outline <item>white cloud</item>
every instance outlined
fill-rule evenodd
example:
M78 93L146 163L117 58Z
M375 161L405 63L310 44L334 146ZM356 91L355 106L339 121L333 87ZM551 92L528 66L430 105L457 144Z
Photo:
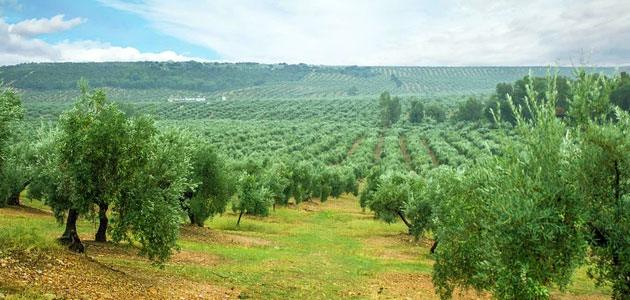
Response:
M29 62L93 62L116 61L174 61L203 60L203 59L180 55L172 51L153 53L142 52L136 48L112 46L112 44L86 40L82 41L64 41L52 44L37 38L31 38L35 35L66 30L83 21L82 19L63 20L63 14L49 19L41 19L24 21L16 24L8 24L0 17L0 65L5 65Z
M623 0L491 1L474 0L470 1L456 0L437 1L389 0L370 1L358 0L329 0L279 1L269 0L247 1L219 0L197 0L182 2L163 0L142 0L129 3L118 0L100 0L105 5L140 15L159 31L185 41L215 50L225 59L235 61L279 62L329 64L396 65L541 65L570 64L570 59L579 60L583 52L591 53L590 63L601 65L630 65L630 1Z
M93 62L116 61L166 61L170 60L175 61L203 60L200 58L192 58L180 55L172 51L165 51L158 53L151 53L141 52L137 49L132 47L122 47L112 46L111 44L92 41L87 41L71 42L65 41L53 46L55 50L62 54L62 61L76 61Z
M63 20L64 16L63 14L59 14L50 19L45 18L25 20L10 26L9 31L14 34L26 37L49 33L52 33L67 30L86 21L84 18L74 18L70 20Z

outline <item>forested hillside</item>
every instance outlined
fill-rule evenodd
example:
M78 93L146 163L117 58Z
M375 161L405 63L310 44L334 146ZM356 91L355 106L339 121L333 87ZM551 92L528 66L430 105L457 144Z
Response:
M483 93L492 92L498 82L512 82L525 76L531 70L534 76L543 76L548 72L548 67L379 67L331 66L243 63L202 63L192 62L123 62L101 63L34 63L0 67L0 73L6 85L23 91L23 101L68 101L77 96L76 83L80 78L85 78L93 88L107 88L108 94L114 101L165 101L173 97L204 97L208 99L276 99L319 98L376 95L385 90L395 94L422 95ZM572 68L557 68L559 75L571 76ZM598 70L610 75L614 72L614 68L602 68Z

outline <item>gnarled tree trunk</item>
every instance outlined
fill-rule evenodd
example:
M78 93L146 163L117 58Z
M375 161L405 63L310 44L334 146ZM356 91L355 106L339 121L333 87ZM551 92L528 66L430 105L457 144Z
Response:
M26 182L25 182L21 188L13 193L8 199L7 205L20 205L19 198L22 191L24 191L30 182L30 180Z
M106 242L107 240L106 233L108 225L108 218L107 216L108 204L100 204L99 207L99 227L95 236L95 241L100 242Z
M409 223L406 219L404 215L401 211L397 211L397 213L400 217L404 223L408 228L409 234L412 234L413 232L413 225Z
M7 204L10 205L20 205L19 200L19 193L14 193L16 194L12 194L8 199Z
M66 224L66 228L62 236L59 240L62 244L66 245L72 251L80 253L84 253L84 248L79 237L77 233L76 226L76 222L78 218L78 213L76 209L70 209L68 213Z
M436 239L430 249L430 253L433 254L434 254L435 250L438 245L438 241Z
M189 211L187 212L189 213L187 213L189 217L190 221L191 226L192 225L195 225L196 224L195 222L195 218L193 214Z

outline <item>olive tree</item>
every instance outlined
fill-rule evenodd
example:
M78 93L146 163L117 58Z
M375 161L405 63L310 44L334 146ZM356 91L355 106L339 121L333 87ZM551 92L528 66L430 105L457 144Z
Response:
M456 113L455 115L456 119L464 121L476 121L482 119L483 117L484 104L476 98L471 97L464 101L459 103L457 107Z
M73 208L72 203L70 187L70 176L61 167L59 151L59 144L61 132L58 128L41 128L38 132L38 137L35 147L34 169L28 191L28 197L34 199L42 199L44 203L50 207L56 219L59 223L63 223L67 215L65 230L61 236L60 240L69 246L72 251L83 252L84 248L76 232L76 222L78 218L78 214L77 210Z
M239 179L239 187L237 200L233 202L233 211L240 213L237 222L238 226L244 213L255 216L269 216L269 207L274 203L273 194L264 184L264 180L260 179L254 174L248 174L247 172L243 172Z
M138 138L136 146L141 149L133 164L135 171L130 173L128 178L122 186L121 193L122 197L117 198L113 203L113 216L112 239L116 242L124 241L141 243L140 254L147 256L150 260L161 263L169 258L173 249L178 249L176 242L178 238L181 217L180 200L188 187L191 170L190 152L182 151L189 143L178 130L171 129L160 132L150 133L154 128L153 122L146 119L142 119L137 123L134 136ZM145 137L149 139L147 143L142 143Z
M8 200L12 199L14 194L14 189L10 188L14 185L16 177L13 173L19 160L9 158L20 154L15 152L15 138L16 126L19 120L23 118L24 112L22 107L20 95L12 89L3 87L0 91L0 207L6 205ZM2 83L0 80L0 87Z
M359 196L359 188L357 179L354 168L350 167L342 167L340 171L339 177L340 183L342 185L344 193L352 194L355 196Z
M379 102L379 107L380 111L379 114L379 122L382 127L388 127L398 121L400 117L401 111L401 99L398 97L391 97L388 92L384 92L380 95Z
M602 76L581 71L571 86L570 112L568 122L556 117L557 96L556 80L548 77L545 95L539 95L531 81L526 87L525 108L511 104L518 138L502 137L501 154L482 159L476 164L440 179L442 186L450 186L441 192L442 201L436 208L435 236L441 242L436 249L433 282L443 298L449 298L455 287L472 288L479 291L490 290L497 299L549 299L549 287L554 285L564 290L578 267L590 262L594 264L590 274L601 282L611 282L613 289L613 299L628 299L630 282L628 207L627 185L628 163L628 114L616 109L616 120L611 119L610 90L614 82Z
M630 163L630 116L622 108L611 106L609 96L615 85L615 80L607 80L603 77L581 71L578 75L578 81L571 84L573 98L569 115L575 125L573 133L578 143L573 152L574 162L567 167L571 182L581 200L580 204L588 214L585 220L585 236L591 250L590 257L591 264L588 274L600 283L611 283L614 299L630 299L630 225Z
M413 123L419 123L423 120L424 116L424 105L418 100L414 100L410 102L409 115L409 121Z
M33 142L24 140L16 141L8 150L6 154L3 166L0 170L0 178L2 178L2 189L0 203L5 203L11 205L19 205L19 196L26 188L30 183L32 179L32 175L34 168L35 151Z
M265 170L263 175L267 183L266 184L270 191L273 195L273 208L275 211L276 205L287 205L291 196L291 192L290 187L291 183L290 180L292 176L291 172L288 167L284 162L278 161L270 164Z
M425 108L425 116L429 117L437 122L442 122L446 120L446 110L441 104L437 103L433 103Z
M206 220L217 214L225 212L226 207L232 195L234 194L233 185L230 179L227 167L211 145L204 141L199 141L194 143L190 150L192 153L192 171L189 188L182 199L181 206L187 214L191 223L199 226L203 226Z
M79 86L81 94L72 109L63 113L59 122L62 134L59 143L60 162L63 169L69 176L73 207L80 214L94 214L94 207L98 207L99 227L95 237L96 241L106 242L106 234L108 223L107 213L110 203L116 199L121 193L121 185L126 179L126 164L133 155L127 148L132 139L129 128L129 123L124 114L112 103L108 101L104 92L99 90L90 92L86 82L80 81Z
M309 162L305 161L293 162L289 167L291 176L289 188L291 194L295 200L296 204L299 204L300 202L309 200L311 198L312 194L313 187L315 186L314 181L315 181L313 167Z
M125 118L124 114L108 101L102 91L87 92L87 84L80 83L81 97L77 100L73 109L65 112L59 120L59 130L53 130L39 141L36 161L37 173L34 177L30 194L43 199L53 210L58 220L62 220L67 210L66 230L61 240L67 242L71 249L82 252L83 248L76 230L76 223L79 216L94 217L98 207L100 224L95 239L104 240L109 224L108 210L112 219L111 231L115 242L124 240L141 244L141 254L158 263L165 261L176 247L181 211L179 202L188 187L191 168L190 152L186 150L189 144L178 131L170 130L160 133L155 126L154 121L148 117Z

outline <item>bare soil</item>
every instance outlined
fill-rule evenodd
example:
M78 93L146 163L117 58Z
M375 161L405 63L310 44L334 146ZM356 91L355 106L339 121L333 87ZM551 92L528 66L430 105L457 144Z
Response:
M137 268L104 263L83 254L76 254L65 251L60 251L56 253L45 254L18 252L4 252L0 254L0 286L7 290L19 291L29 289L39 290L48 294L54 299L207 299L236 298L240 292L235 289L199 282L195 282L179 277L173 277L157 270L144 271ZM115 249L120 251L120 246Z
M377 159L375 160L380 160L381 158L382 149L383 145L383 136L381 135L379 135L379 139L378 144L374 151L374 157Z
M422 139L422 142L425 148L434 164L435 167L438 167L440 164L436 158L434 153L433 152L430 148L428 144L425 139Z
M360 145L362 141L364 138L364 136L360 136L354 143L350 150L348 151L347 156L349 156L353 154Z
M401 136L399 136L399 143L402 154L408 167L410 171L414 171L414 169L411 163L411 158L409 154L406 146L406 142L405 137Z
M269 241L263 238L234 234L226 233L206 227L190 226L192 225L185 225L180 228L180 239L210 244L227 244L245 246L272 246L273 244Z

